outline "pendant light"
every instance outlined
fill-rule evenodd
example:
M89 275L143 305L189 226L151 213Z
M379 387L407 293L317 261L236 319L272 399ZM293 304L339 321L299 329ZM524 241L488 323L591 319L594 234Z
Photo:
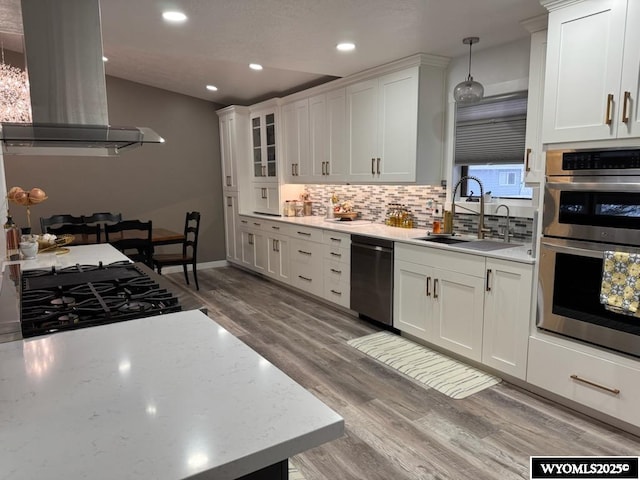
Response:
M479 42L479 37L467 37L463 39L463 44L469 45L469 73L466 81L461 82L455 87L453 92L455 101L460 104L471 104L479 102L483 98L484 92L483 86L478 82L474 81L471 75L471 49L473 44Z

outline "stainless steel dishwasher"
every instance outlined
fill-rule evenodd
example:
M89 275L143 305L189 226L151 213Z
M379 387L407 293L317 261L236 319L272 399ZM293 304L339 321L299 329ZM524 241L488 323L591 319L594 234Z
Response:
M351 285L350 308L367 318L392 326L393 302L393 241L358 235L351 235Z

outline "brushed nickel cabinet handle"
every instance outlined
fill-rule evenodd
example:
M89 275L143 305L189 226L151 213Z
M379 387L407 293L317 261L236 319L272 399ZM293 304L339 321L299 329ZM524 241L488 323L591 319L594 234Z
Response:
M227 197L227 205L228 207L232 207L233 206L232 197Z
M525 159L525 171L528 172L531 170L530 165L530 157L532 150L531 148L527 148L526 150Z
M248 221L243 219L242 221L241 219L241 223L246 224L248 223Z
M607 97L606 116L605 120L605 124L610 125L612 124L612 108L613 104L614 96L613 94L608 94Z
M298 250L299 253L302 254L309 256L313 255L311 254L313 253L305 251L301 250Z
M297 162L295 165L295 173L296 171L295 175L298 176L299 176L299 165Z
M328 163L323 161L322 164L322 168L321 172L322 175L326 175L326 163Z
M253 239L253 234L250 233L248 236L248 243L249 245L253 245L254 244Z
M254 224L253 222L254 226L260 227L262 225L260 223L254 222Z
M330 252L331 256L332 256L336 257L341 258L342 255L338 253L332 252Z
M275 230L279 230L281 228L278 226L272 226L271 228Z
M334 291L336 290L331 289L330 292L337 295L342 296L342 292Z
M377 160L377 173L379 176L381 172L380 169L380 165L381 159L379 158L375 159Z
M433 294L433 298L435 299L439 298L438 296L437 289L437 288L439 281L436 277L436 279L434 279Z
M330 240L336 242L341 243L342 239L333 237L330 237Z
M308 236L311 236L311 233L298 231L296 232L300 235Z
M575 374L573 374L569 376L572 379L606 391L611 393L615 395L619 395L620 394L620 390L616 388L607 387L588 380L582 378Z
M326 163L326 175L330 175L330 163L328 160Z
M342 274L342 271L340 270L334 269L332 268L329 270L333 273L338 274Z
M371 158L371 174L374 175L375 175L375 158Z
M227 186L231 186L231 176L226 176L226 182Z
M426 295L427 297L431 296L430 289L431 277L427 277L426 280Z
M301 275L298 275L299 278L306 281L311 282L312 282L312 279L310 278L305 277Z
M295 176L295 170L294 165L296 164L292 163L291 166L291 175L294 176Z
M629 120L629 107L631 92L627 91L624 92L623 106L622 121L623 123L628 124Z
M486 274L486 289L484 289L488 292L491 291L490 282L490 278L492 271L491 269L487 269Z
M276 245L276 249L275 251L279 253L280 251L280 240L276 239L275 238Z
M272 239L272 251L277 252L276 245L276 239Z

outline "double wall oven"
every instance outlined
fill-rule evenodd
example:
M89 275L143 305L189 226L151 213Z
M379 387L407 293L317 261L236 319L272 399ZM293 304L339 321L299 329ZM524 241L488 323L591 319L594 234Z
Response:
M640 149L591 151L552 151L547 154L546 178L543 217L543 236L541 240L539 274L540 290L537 327L612 350L640 357L640 318L611 312L600 303L600 291L602 279L603 257L605 251L640 253Z

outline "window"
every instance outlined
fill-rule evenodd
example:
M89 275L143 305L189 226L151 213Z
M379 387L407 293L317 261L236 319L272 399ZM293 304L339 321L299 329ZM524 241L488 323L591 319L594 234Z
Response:
M532 189L524 186L524 162L527 92L518 92L513 94L485 98L477 104L456 107L455 167L460 169L460 176L470 175L479 178L483 185L485 193L490 192L494 197L532 199ZM474 181L462 185L461 196L479 195L478 186Z

